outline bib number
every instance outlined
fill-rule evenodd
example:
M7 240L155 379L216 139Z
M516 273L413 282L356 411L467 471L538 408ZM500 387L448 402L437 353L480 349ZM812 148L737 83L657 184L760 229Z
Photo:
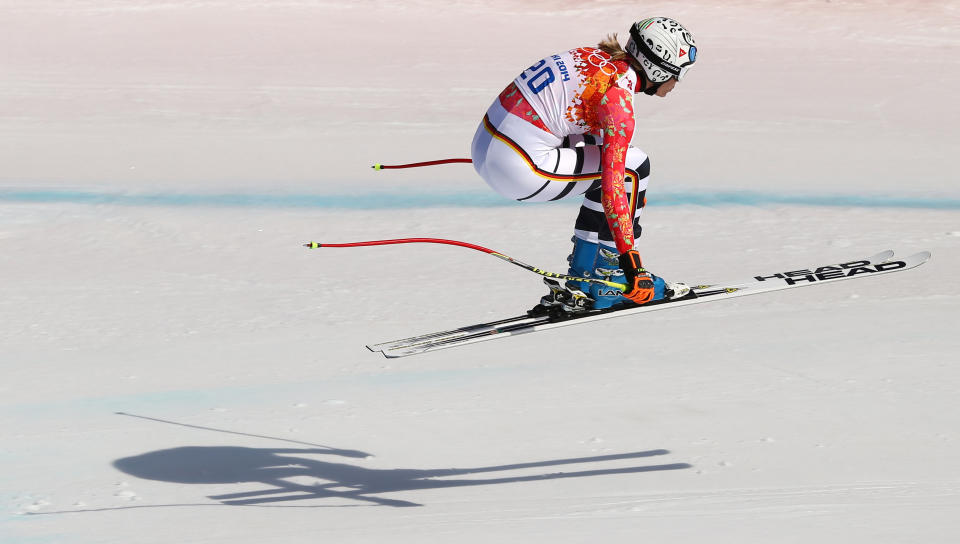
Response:
M528 87L534 94L538 94L551 83L555 81L555 76L553 70L548 66L546 66L546 59L544 59L529 68L520 75L520 78L526 81Z

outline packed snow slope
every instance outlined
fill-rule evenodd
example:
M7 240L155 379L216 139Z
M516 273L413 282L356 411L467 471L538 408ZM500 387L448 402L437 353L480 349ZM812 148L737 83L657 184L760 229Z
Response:
M960 308L960 194L953 175L960 8L948 2L649 3L639 12L635 1L414 2L18 0L0 6L0 352L0 543L8 543L527 542L953 542L960 527L958 316ZM368 164L463 156L482 112L500 89L526 64L558 49L592 43L645 14L673 15L693 28L701 51L698 65L666 101L639 97L636 143L651 154L655 170L639 248L652 272L697 284L853 259L889 248L904 253L930 249L934 258L917 270L604 321L396 360L366 351L365 344L519 313L544 292L537 276L475 251L436 245L307 250L301 244L415 236L453 237L485 245L550 270L564 270L576 204L500 205L468 166L374 173Z

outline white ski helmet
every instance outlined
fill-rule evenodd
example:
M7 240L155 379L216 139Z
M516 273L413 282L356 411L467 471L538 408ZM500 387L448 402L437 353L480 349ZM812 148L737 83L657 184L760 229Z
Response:
M630 29L630 37L624 49L642 65L646 78L653 83L662 83L675 76L679 81L696 59L697 50L692 34L676 21L665 17L653 17L636 22Z

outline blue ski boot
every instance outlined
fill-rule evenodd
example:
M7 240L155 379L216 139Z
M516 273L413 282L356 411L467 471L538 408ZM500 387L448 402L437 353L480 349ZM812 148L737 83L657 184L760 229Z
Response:
M571 253L567 258L569 264L568 275L579 277L588 278L592 277L596 264L599 246L595 243L574 237L570 240L574 243L574 247ZM576 290L586 293L590 290L591 282L571 281L566 281L566 287L571 290Z
M574 236L571 240L574 244L574 248L568 258L568 275L586 278L592 278L599 247L598 244L581 239ZM563 303L563 309L568 312L581 312L591 309L592 301L588 295L592 283L579 281L567 281L565 285L571 298Z
M619 256L616 251L601 246L598 253L594 276L600 279L618 283L626 283L626 278L619 266ZM621 290L611 286L595 283L590 286L590 297L594 300L592 309L599 310L635 304L623 296ZM652 301L674 297L674 290L669 288L663 279L656 276L652 276L654 284L655 295ZM687 287L685 293L690 291Z
M591 301L587 294L592 283L579 281L567 281L562 285L554 279L544 278L544 282L552 292L542 298L537 308L544 308L559 307L565 312L582 312L591 309ZM588 278L593 276L597 255L598 245L594 243L574 237L572 240L574 244L573 250L567 259L569 264L568 275L572 276Z

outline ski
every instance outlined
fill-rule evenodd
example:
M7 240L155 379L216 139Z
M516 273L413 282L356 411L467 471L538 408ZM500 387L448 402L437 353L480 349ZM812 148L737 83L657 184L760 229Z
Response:
M494 330L507 325L531 325L549 321L548 316L532 316L528 314L523 314L487 322L470 325L450 330L435 332L366 346L370 351L381 352L408 345L419 344L426 342L437 342L443 340L462 337ZM886 250L858 261L867 261L871 263L880 263L890 259L895 253L891 250ZM703 291L712 286L708 285L699 285L694 287L694 291ZM733 284L725 284L725 288L733 288Z
M698 285L693 287L691 294L683 298L661 301L647 305L578 314L565 314L534 317L524 315L401 340L368 346L372 351L381 351L386 358L402 357L447 348L570 325L694 304L792 288L871 276L916 268L926 262L932 255L928 252L921 252L899 260L892 259L893 253L886 251L865 259L836 264L758 275L747 281Z

